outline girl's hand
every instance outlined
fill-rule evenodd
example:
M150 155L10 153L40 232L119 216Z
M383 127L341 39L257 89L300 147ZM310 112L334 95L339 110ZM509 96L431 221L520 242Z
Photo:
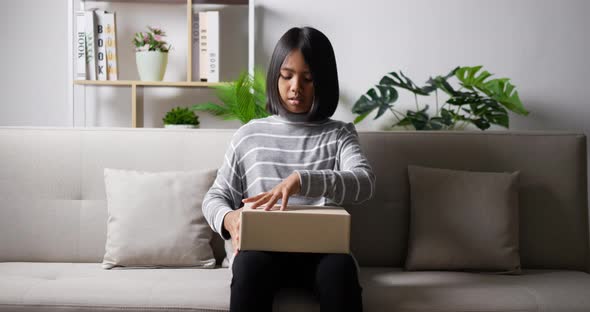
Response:
M238 209L226 214L223 221L223 226L230 234L234 251L235 256L238 252L239 244L240 236L239 238L241 223L240 214L243 208Z
M243 200L244 203L253 203L251 207L253 210L262 205L265 205L264 210L270 210L276 203L280 199L282 200L282 204L280 210L285 210L288 202L288 198L292 195L299 193L301 188L299 175L295 172L274 187L271 191L261 193L255 196L244 199Z

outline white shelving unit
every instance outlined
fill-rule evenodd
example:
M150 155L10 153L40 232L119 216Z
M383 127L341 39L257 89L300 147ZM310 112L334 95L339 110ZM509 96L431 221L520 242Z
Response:
M68 0L68 33L70 40L68 40L68 64L69 82L68 86L69 98L69 107L71 107L72 127L76 127L76 115L81 115L85 121L86 96L84 96L84 111L80 114L76 114L76 103L75 94L76 88L83 88L92 87L129 87L131 92L131 127L143 127L143 122L143 109L143 96L137 95L143 93L143 88L162 87L187 88L209 88L224 83L211 83L192 80L192 29L193 5L207 4L224 5L248 5L248 70L252 75L254 70L255 16L255 0L94 0L90 1L82 0ZM119 2L138 3L138 14L142 14L140 4L151 3L186 5L186 36L187 42L186 81L168 81L154 82L135 80L100 81L96 80L75 80L74 57L74 36L75 14L76 10L84 10L88 2L96 3Z

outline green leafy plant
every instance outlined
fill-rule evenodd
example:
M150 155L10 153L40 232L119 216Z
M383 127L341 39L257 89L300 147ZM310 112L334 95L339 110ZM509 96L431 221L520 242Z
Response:
M132 41L135 47L136 52L147 51L152 51L167 52L171 49L171 45L167 43L164 39L166 36L165 32L159 28L151 26L148 26L148 32L137 32L134 37Z
M244 125L253 119L263 118L269 116L266 110L266 84L264 72L257 68L252 76L246 71L241 73L237 80L214 87L218 98L223 104L218 104L209 102L192 106L192 109L196 111L207 111L225 120L240 120Z
M530 114L524 107L514 86L510 83L508 78L487 79L493 75L485 70L480 72L482 65L472 67L457 67L445 76L430 77L425 86L419 87L410 79L401 72L391 72L385 75L378 84L371 88L357 100L352 109L353 113L358 114L354 122L358 123L377 108L377 114L374 119L381 117L386 111L390 111L397 120L391 127L400 126L412 126L417 130L440 130L463 129L470 123L482 130L488 129L492 123L508 128L509 124L508 110L524 116ZM398 99L398 92L396 87L408 90L414 94L416 110L407 110L406 114L394 108L394 104ZM421 108L418 102L418 96L428 96L435 92L436 108L435 112L431 117L428 112L429 104ZM443 105L439 107L439 100L438 89L450 97ZM449 82L451 78L455 78L459 81L460 89L455 89Z
M187 108L180 107L176 107L166 113L165 117L163 119L164 125L189 125L198 126L200 123L197 116L191 109Z

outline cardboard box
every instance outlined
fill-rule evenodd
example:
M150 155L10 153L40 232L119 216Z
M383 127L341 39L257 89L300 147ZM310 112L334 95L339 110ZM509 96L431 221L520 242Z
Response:
M347 211L339 207L317 206L288 206L287 210L281 212L279 204L271 210L265 212L263 208L253 209L247 204L241 212L240 250L253 250L287 252L334 253L349 253L350 229L350 216Z

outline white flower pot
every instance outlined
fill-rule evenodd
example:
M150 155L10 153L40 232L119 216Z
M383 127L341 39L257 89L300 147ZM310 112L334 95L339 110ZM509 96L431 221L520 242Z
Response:
M150 51L143 51L141 52L136 52L136 63L139 75L141 81L162 81L165 73L168 60L168 52Z
M165 124L164 126L165 128L174 129L193 129L198 128L198 126L183 124Z

